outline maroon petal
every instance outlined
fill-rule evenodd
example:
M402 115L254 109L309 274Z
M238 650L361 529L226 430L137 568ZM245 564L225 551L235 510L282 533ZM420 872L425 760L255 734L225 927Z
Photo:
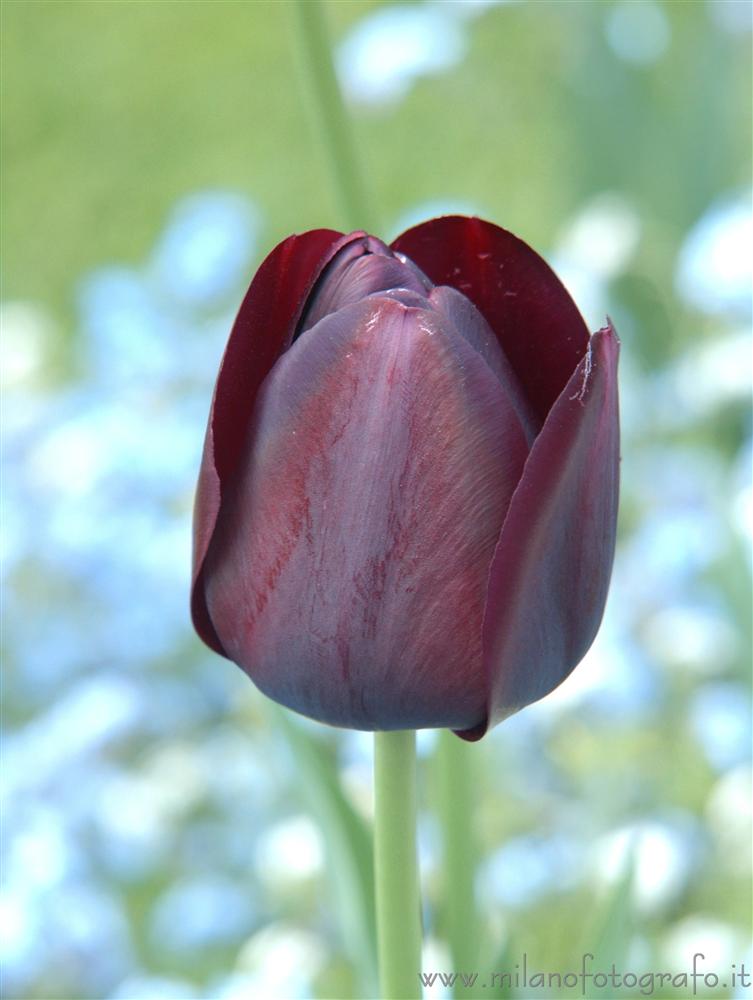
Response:
M588 351L555 404L533 446L509 508L491 566L484 620L484 662L489 691L488 718L485 725L459 734L470 740L480 738L488 727L552 691L571 672L592 643L603 615L614 553L618 495L619 457L619 429L616 373L619 343L611 324L591 337Z
M449 216L422 223L398 237L392 245L393 249L406 255L437 285L450 285L467 296L483 314L498 338L539 421L543 421L587 349L589 332L578 310L565 288L545 261L532 249L508 231L477 218Z
M519 480L527 453L523 431L504 389L482 357L437 311L407 306L391 296L372 296L328 316L298 339L273 367L258 396L240 472L224 499L205 569L207 600L213 622L227 652L269 697L302 713L332 724L367 729L475 726L487 710L481 631L489 566L512 492Z
M451 286L442 285L434 287L428 299L472 345L485 360L504 388L514 407L525 433L527 442L530 447L542 424L533 413L516 374L488 323L470 300Z
M299 333L309 329L325 316L378 291L386 291L390 289L409 289L425 296L431 291L432 285L410 261L400 259L380 241L372 236L365 239L348 243L330 262L321 275L307 304L305 314L302 319Z
M226 655L208 614L202 577L203 565L214 530L223 494L238 465L246 439L248 423L259 387L276 360L290 343L306 299L316 279L334 254L350 239L360 238L363 234L344 237L336 231L321 229L289 237L278 245L261 264L243 300L225 350L216 384L205 439L194 510L193 576L191 606L194 625L201 638L218 653Z

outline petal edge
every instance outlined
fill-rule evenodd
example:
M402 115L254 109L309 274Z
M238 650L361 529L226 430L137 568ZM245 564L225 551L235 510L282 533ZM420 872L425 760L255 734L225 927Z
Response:
M585 353L589 342L589 331L569 293L545 260L522 240L503 228L475 217L446 216L417 225L400 236L391 244L393 249L405 254L437 285L450 285L468 297L484 316L496 335L541 423Z
M274 248L259 267L243 299L224 352L212 399L194 503L191 613L195 629L204 642L217 653L226 655L209 616L203 587L202 572L222 500L223 485L237 467L256 395L262 382L276 360L290 342L307 297L316 279L334 252L349 238L334 230L320 229L288 237Z
M619 421L616 371L620 344L611 323L591 337L589 348L554 405L532 449L507 514L491 566L484 621L484 657L489 699L487 720L478 727L458 734L469 740L479 739L490 726L549 693L570 674L590 646L599 627L605 605L615 547L619 469Z

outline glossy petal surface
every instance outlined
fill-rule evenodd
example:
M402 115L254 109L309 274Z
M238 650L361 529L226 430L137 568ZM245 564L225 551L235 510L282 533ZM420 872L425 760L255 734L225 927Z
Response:
M227 654L245 669L263 691L281 703L320 720L356 728L474 727L485 717L487 690L482 661L481 630L489 565L512 492L518 482L528 450L515 410L487 361L435 311L411 307L390 296L373 296L329 316L302 335L274 367L258 398L240 472L223 504L207 563L207 597L210 614Z
M489 691L489 726L549 693L572 671L593 641L603 613L614 555L619 475L619 444L616 373L619 343L612 327L593 335L587 353L553 407L531 451L509 509L493 559L484 622L484 658ZM474 740L484 734L486 725L462 735Z
M589 331L566 289L543 259L521 240L502 228L477 218L448 216L423 223L409 230L394 241L392 248L408 256L436 285L450 285L468 297L482 313L496 335L520 382L530 405L541 425L587 349Z
M193 581L191 600L192 617L198 634L215 651L226 655L207 613L202 576L203 566L225 489L237 468L247 436L248 423L259 387L274 363L290 342L308 294L321 271L342 243L341 233L322 229L290 237L278 245L262 263L241 305L222 360L209 417L195 502L194 519Z
M393 289L408 289L425 296L431 291L432 284L410 261L398 259L386 245L373 236L349 241L329 263L322 273L308 303L301 325L302 332L313 326L325 316L345 306L359 301L371 293Z
M451 325L462 334L484 359L505 389L523 427L529 447L538 432L541 425L523 392L520 382L500 344L484 317L471 301L455 289L447 285L434 287L429 297L431 304L446 316Z

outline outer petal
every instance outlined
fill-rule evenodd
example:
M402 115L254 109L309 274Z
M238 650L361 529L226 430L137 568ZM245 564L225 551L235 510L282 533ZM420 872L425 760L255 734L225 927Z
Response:
M589 332L576 306L560 281L542 258L521 240L502 228L477 218L448 216L420 224L398 237L391 246L410 258L436 285L450 285L469 297L484 316L497 336L540 422L544 419L587 349Z
M486 698L481 635L489 565L509 501L521 473L528 448L510 400L482 356L436 312L407 305L390 296L373 296L329 316L299 338L279 360L259 394L247 445L244 469L224 503L206 565L207 606L224 647L265 693L283 704L325 722L365 729L474 726L484 717Z
M484 625L484 660L489 693L488 723L459 735L476 740L492 725L550 692L572 671L593 641L603 613L614 554L618 497L619 455L618 399L616 373L619 343L611 325L592 336L588 351L555 404L533 446L509 508L491 566Z
M533 413L516 374L488 323L470 300L451 286L443 285L434 287L429 296L430 302L446 316L452 324L476 349L486 361L503 386L514 407L525 433L529 447L541 427L541 423Z
M226 655L207 613L202 571L224 493L237 467L246 438L248 423L259 387L276 360L290 343L307 296L323 268L348 239L362 237L360 233L346 238L336 231L320 229L287 238L272 251L260 266L242 303L225 350L216 384L208 422L194 508L193 576L191 606L194 625L201 638L218 653Z

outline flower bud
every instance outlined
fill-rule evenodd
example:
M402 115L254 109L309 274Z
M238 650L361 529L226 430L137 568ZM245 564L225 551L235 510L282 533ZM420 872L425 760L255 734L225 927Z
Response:
M259 269L238 315L218 377L202 462L196 505L193 610L197 631L211 647L238 663L267 695L290 708L327 723L361 729L452 728L475 739L493 723L547 693L567 675L589 647L602 615L613 556L617 499L618 430L616 384L617 340L610 326L590 337L568 294L540 257L510 234L481 220L452 217L419 225L388 247L372 236L314 231L281 243Z

